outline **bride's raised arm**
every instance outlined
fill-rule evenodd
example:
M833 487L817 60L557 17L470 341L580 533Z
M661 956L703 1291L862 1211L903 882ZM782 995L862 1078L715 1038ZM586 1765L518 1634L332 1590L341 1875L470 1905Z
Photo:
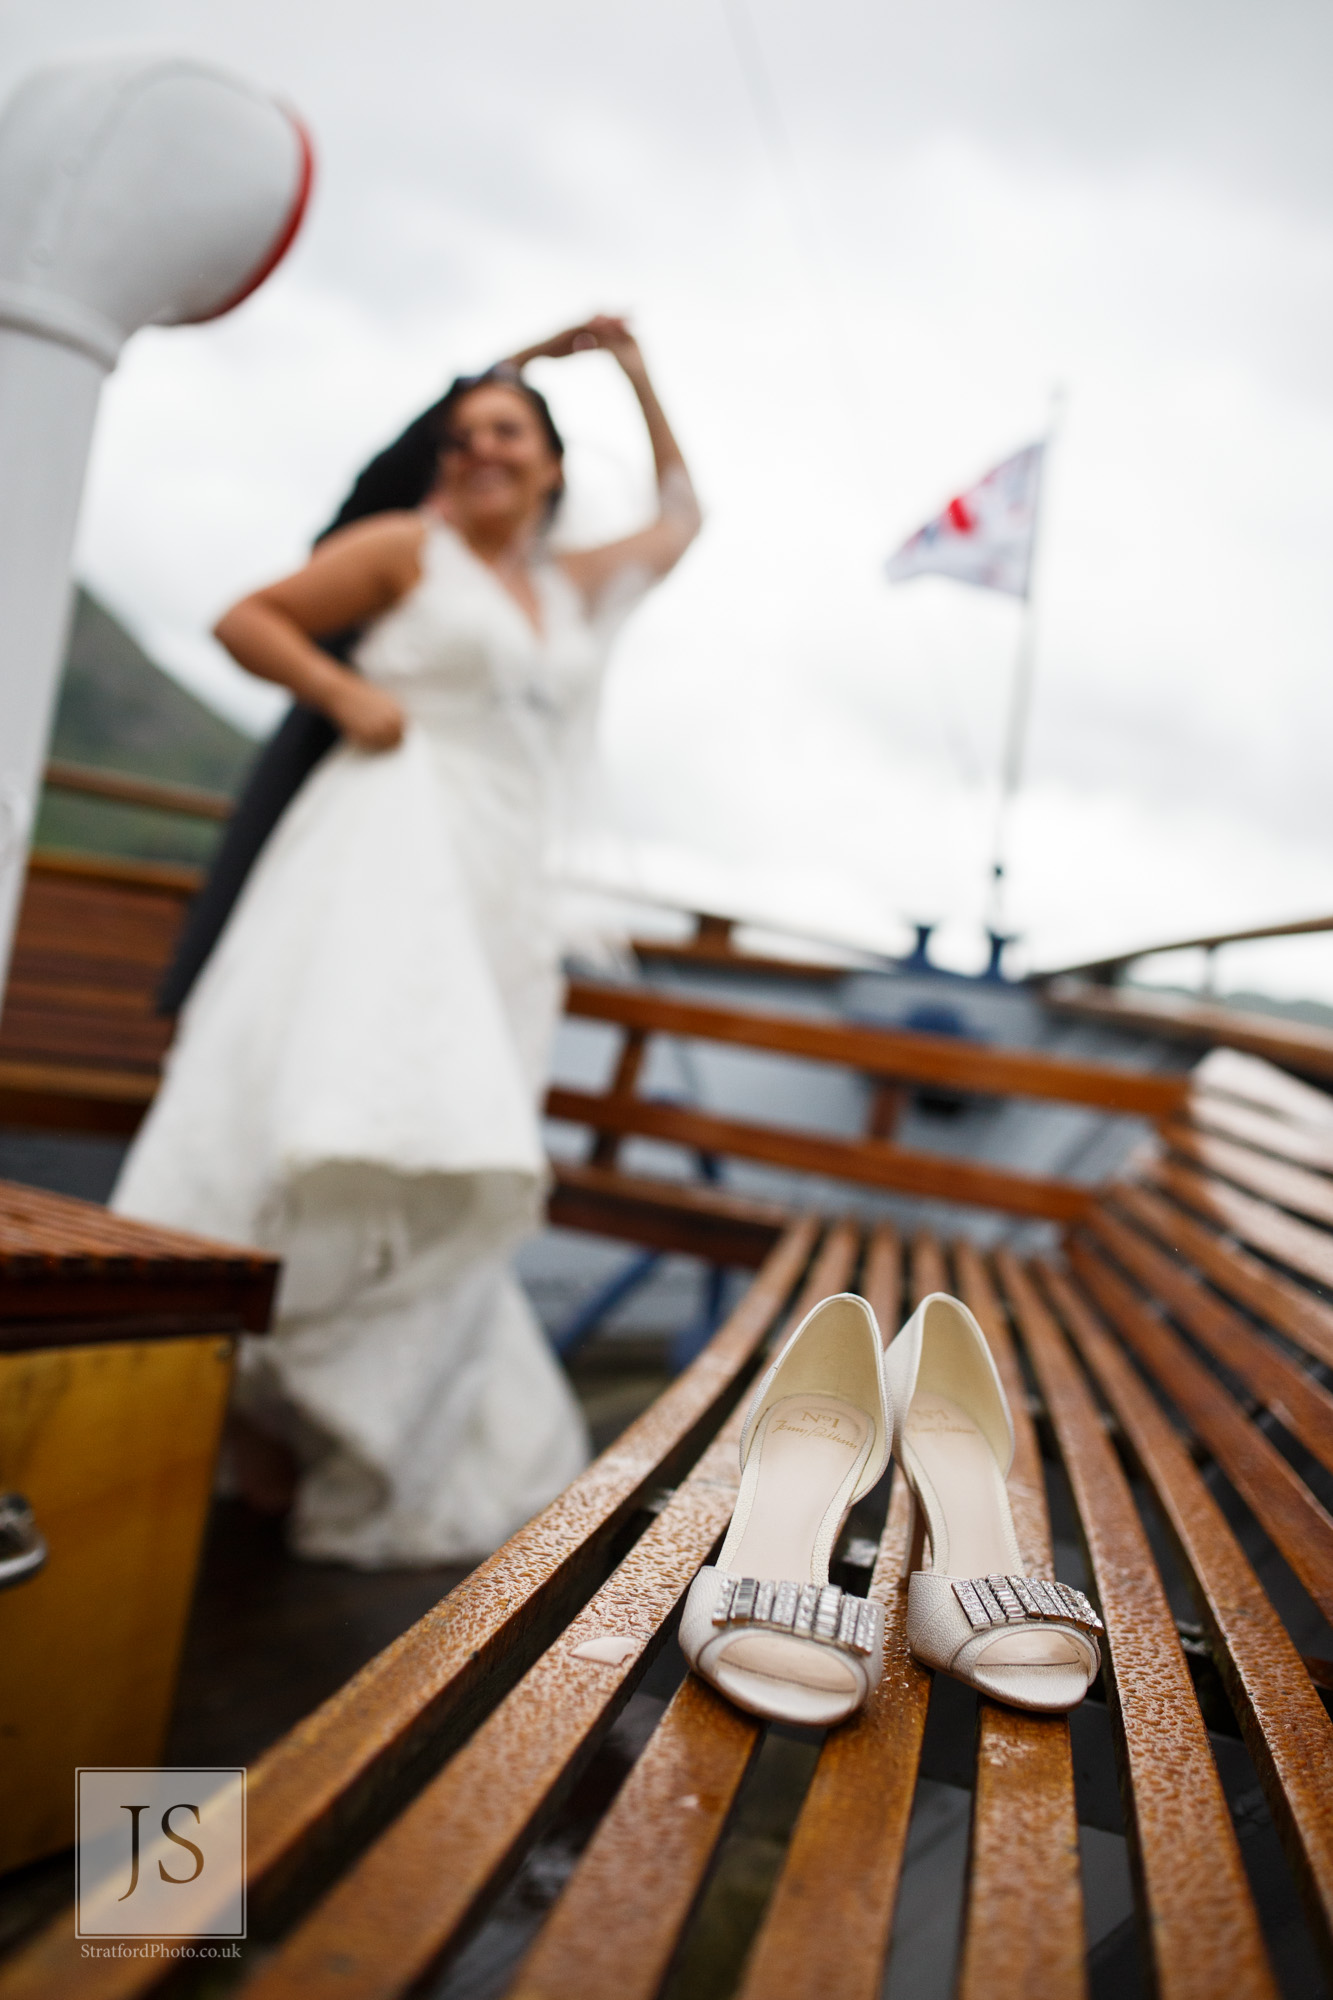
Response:
M659 578L671 570L698 533L702 518L685 462L651 382L639 345L622 318L602 314L509 358L517 368L538 357L558 358L597 347L613 354L633 388L644 417L654 457L659 499L658 517L651 525L618 541L590 549L561 553L561 563L588 603L595 603L611 580L625 570L639 570Z

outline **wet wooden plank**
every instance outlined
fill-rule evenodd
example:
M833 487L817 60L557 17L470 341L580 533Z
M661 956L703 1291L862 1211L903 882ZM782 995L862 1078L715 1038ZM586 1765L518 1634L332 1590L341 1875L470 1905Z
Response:
M902 1474L895 1472L888 1520L868 1594L886 1608L885 1675L863 1711L828 1736L791 1839L785 1862L746 1965L737 2000L810 2000L810 1996L835 1992L839 2000L879 2000L914 1796L932 1675L913 1660L906 1643L904 1574L913 1538L914 1504Z
M693 1675L687 1676L595 1834L521 1968L508 2000L650 2000L659 1990L700 1891L744 1777L765 1731L763 1723L735 1708ZM795 1322L824 1297L848 1288L860 1246L858 1229L846 1223L831 1232L791 1317ZM610 1908L616 1911L615 1924L605 1922Z
M1245 1146L1179 1125L1169 1125L1162 1134L1173 1151L1192 1164L1294 1213L1333 1228L1333 1182L1304 1168L1274 1160Z
M1141 1925L1160 2000L1199 2000L1202 1995L1228 1994L1230 2000L1271 2000L1275 1989L1231 1821L1173 1618L1128 1486L1085 1380L1050 1308L1012 1253L1000 1252L996 1266L1046 1405L1073 1492L1106 1631L1109 1691ZM1085 1309L1068 1281L1048 1266L1038 1266L1050 1298L1063 1315Z
M741 1785L764 1735L761 1725L692 1674L684 1681L599 1829L506 1996L506 2000L651 2000L659 1991L704 1882Z
M1065 1181L903 1148L884 1140L833 1137L740 1120L664 1102L642 1099L619 1100L606 1095L556 1086L546 1095L546 1114L553 1119L591 1127L594 1131L652 1137L702 1152L748 1158L809 1173L1011 1212L1068 1221L1079 1220L1092 1204L1091 1191Z
M1090 1312L1080 1309L1066 1315L1069 1333L1115 1415L1143 1475L1154 1490L1192 1584L1208 1638L1325 1956L1333 1960L1333 1726L1302 1660L1221 1511L1174 1428L1123 1353Z
M1217 1234L1176 1205L1146 1188L1119 1183L1114 1190L1116 1203L1167 1246L1173 1255L1187 1257L1215 1286L1243 1304L1278 1331L1328 1367L1333 1367L1333 1308L1235 1243Z
M1333 1130L1301 1124L1212 1092L1195 1091L1190 1104L1190 1121L1198 1127L1292 1163L1327 1173L1333 1172Z
M1188 1100L1189 1080L1111 1065L1071 1061L1027 1050L1007 1049L946 1036L716 1005L649 988L576 981L569 988L566 1011L577 1017L600 1019L650 1031L731 1044L848 1065L869 1074L978 1092L1093 1104L1104 1109L1157 1118L1180 1114Z
M1266 1340L1241 1316L1161 1250L1107 1209L1096 1212L1087 1225L1090 1235L1154 1297L1169 1308L1174 1318L1247 1388L1328 1470L1333 1471L1333 1394Z
M439 1774L424 1787L247 1984L251 2000L384 2000L405 1993L436 1967L511 1872L532 1832L615 1718L689 1583L727 1525L739 1485L737 1450L743 1415L740 1407L619 1567ZM578 1659L579 1646L610 1636L623 1640L629 1651L615 1664ZM622 1889L620 1911L628 1917L629 1890Z
M924 1298L937 1291L948 1292L951 1288L951 1280L943 1249L937 1237L930 1231L920 1231L913 1238L910 1251L909 1268L909 1289L910 1303L914 1311Z
M1094 1300L1215 1459L1325 1616L1333 1620L1333 1520L1287 1460L1173 1330L1102 1259L1076 1241L1069 1246L1070 1263L1081 1289Z
M886 1608L886 1666L880 1686L857 1717L828 1735L793 1834L786 1859L746 1965L739 2000L797 2000L831 1989L828 1938L836 1938L838 2000L873 2000L880 1993L915 1789L932 1676L913 1660L906 1644L904 1575L913 1539L914 1506L905 1481L895 1473L886 1526L867 1595ZM862 1288L883 1327L895 1328L901 1305L902 1259L896 1235L885 1225L872 1236Z
M1312 1085L1271 1062L1221 1047L1210 1052L1194 1067L1190 1078L1195 1089L1260 1108L1289 1122L1326 1132L1333 1131L1333 1097L1328 1090Z
M903 1320L903 1289L904 1263L901 1241L895 1229L887 1223L881 1223L872 1230L866 1252L862 1284L862 1292L871 1305L880 1327L883 1344L887 1347L896 1335Z
M1158 1161L1144 1167L1144 1177L1167 1191L1186 1208L1194 1209L1257 1250L1333 1291L1333 1241L1326 1230L1316 1229L1216 1179L1197 1172L1179 1162Z
M1083 1910L1071 1741L1067 1718L1035 1715L984 1699L979 1702L977 1757L968 1878L957 1988L958 2000L1047 2000L1086 1993ZM1027 1403L1027 1389L1008 1322L984 1260L973 1245L959 1242L955 1250L958 1291L985 1331L1010 1403L1015 1431L1015 1457L1007 1484L1026 1573L1050 1578L1054 1575L1048 1506L1039 1444Z
M531 1659L586 1592L614 1532L651 1493L678 1458L692 1451L785 1308L814 1248L819 1226L807 1220L784 1237L714 1340L653 1406L555 1500L432 1610L250 1768L248 1790L248 1857L251 1898L298 1890L307 1875L350 1851L367 1819L391 1800L415 1752L483 1698L487 1685L515 1651ZM3 2000L107 2000L150 1991L164 1974L148 1960L82 1960L64 1916L0 1973Z

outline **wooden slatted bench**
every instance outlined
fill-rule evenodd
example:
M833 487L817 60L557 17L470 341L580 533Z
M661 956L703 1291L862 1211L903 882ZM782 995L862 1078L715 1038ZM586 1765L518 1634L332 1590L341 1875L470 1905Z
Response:
M772 1201L747 1200L732 1191L626 1174L620 1163L623 1139L638 1136L673 1142L697 1153L756 1162L876 1189L986 1205L1007 1212L1069 1221L1084 1211L1088 1191L1069 1182L902 1147L891 1136L904 1090L928 1086L1081 1105L1159 1120L1182 1115L1189 1089L1181 1078L970 1043L955 1038L691 1000L660 989L575 980L567 993L567 1014L619 1030L623 1044L609 1089L600 1093L557 1087L547 1103L552 1118L588 1127L596 1140L586 1161L555 1160L549 1211L553 1223L668 1250L688 1251L713 1264L755 1269L790 1216ZM0 1124L130 1135L153 1099L172 1024L155 1011L156 993L199 876L189 867L37 854L31 861L0 1024ZM697 1041L847 1068L874 1081L866 1133L858 1138L783 1129L646 1097L638 1087L652 1037Z
M671 1203L673 1185L624 1171L621 1144L630 1136L665 1141L714 1159L727 1157L870 1188L1069 1223L1087 1212L1093 1192L1073 1181L902 1146L892 1138L893 1118L885 1116L886 1094L929 1085L976 1094L1063 1102L1160 1122L1184 1117L1191 1097L1188 1078L1104 1063L1075 1062L1034 1051L999 1048L947 1036L706 1002L647 986L572 981L566 995L568 1017L607 1024L621 1031L619 1054L607 1089L599 1092L557 1086L547 1094L548 1117L589 1129L597 1138L587 1162L576 1168L557 1160L550 1220L597 1228L597 1207L605 1203L604 1234L633 1234L618 1205L637 1197L645 1212L653 1199ZM838 1066L870 1080L868 1131L861 1137L838 1136L733 1117L648 1095L641 1088L651 1041L658 1036ZM694 1186L696 1209L751 1223L754 1236L775 1224L725 1192L703 1191ZM685 1224L668 1240L664 1219L662 1237L638 1238L709 1254Z
M173 1025L155 1011L155 992L168 963L190 897L200 883L198 870L171 865L40 854L29 862L0 1022L0 1124L129 1135L136 1129L157 1089L161 1063Z
M904 1246L888 1224L798 1222L780 1234L724 1328L659 1401L549 1507L250 1771L251 1936L237 1989L248 2000L355 2000L450 1989L449 1967L521 1933L522 1954L485 1988L517 2000L686 2000L699 1990L757 2000L875 2000L911 1900L913 1824L923 1778L971 1789L967 1871L957 1903L954 1990L966 2000L1035 2000L1086 1993L1089 1974L1080 1830L1124 1835L1138 1939L1115 1927L1092 1956L1099 1991L1194 2000L1314 1994L1333 1957L1332 1523L1319 1493L1332 1464L1333 1101L1265 1065L1229 1057L1205 1067L1159 1144L1073 1221L1058 1255L1028 1257L921 1234ZM890 1330L926 1291L955 1289L979 1315L1008 1388L1018 1439L1010 1491L1026 1566L1088 1587L1108 1628L1103 1682L1069 1720L1025 1715L931 1678L905 1651L903 1577L915 1536L911 1496L895 1474L864 1587L886 1607L887 1673L866 1713L824 1737L763 1727L678 1670L672 1629L685 1589L722 1534L738 1487L737 1440L746 1389L766 1344L821 1295L860 1286ZM0 1969L3 2000L78 2000L200 1988L149 1960L82 1958L65 1917ZM799 1765L759 1888L736 1830L777 1751ZM575 1657L579 1644L610 1632L625 1642L616 1665Z

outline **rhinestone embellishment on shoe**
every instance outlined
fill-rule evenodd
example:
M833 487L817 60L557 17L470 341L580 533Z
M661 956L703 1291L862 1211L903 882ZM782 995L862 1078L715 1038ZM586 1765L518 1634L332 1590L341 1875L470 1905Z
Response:
M1092 1633L1104 1632L1103 1624L1085 1593L1062 1583L1018 1576L992 1575L969 1579L951 1579L953 1591L974 1631L1029 1622L1062 1622Z
M863 1656L871 1656L882 1638L883 1612L881 1606L845 1593L840 1587L723 1576L712 1622L716 1626L755 1625L832 1645Z

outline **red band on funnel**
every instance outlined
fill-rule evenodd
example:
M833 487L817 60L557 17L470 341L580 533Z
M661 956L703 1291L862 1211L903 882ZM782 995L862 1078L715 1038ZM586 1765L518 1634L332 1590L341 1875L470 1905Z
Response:
M298 184L290 207L276 236L260 262L236 290L218 305L184 324L203 323L226 314L255 292L278 265L290 247L302 223L312 190L314 174L314 150L309 134L298 116L284 105L283 110L296 135L300 157Z

